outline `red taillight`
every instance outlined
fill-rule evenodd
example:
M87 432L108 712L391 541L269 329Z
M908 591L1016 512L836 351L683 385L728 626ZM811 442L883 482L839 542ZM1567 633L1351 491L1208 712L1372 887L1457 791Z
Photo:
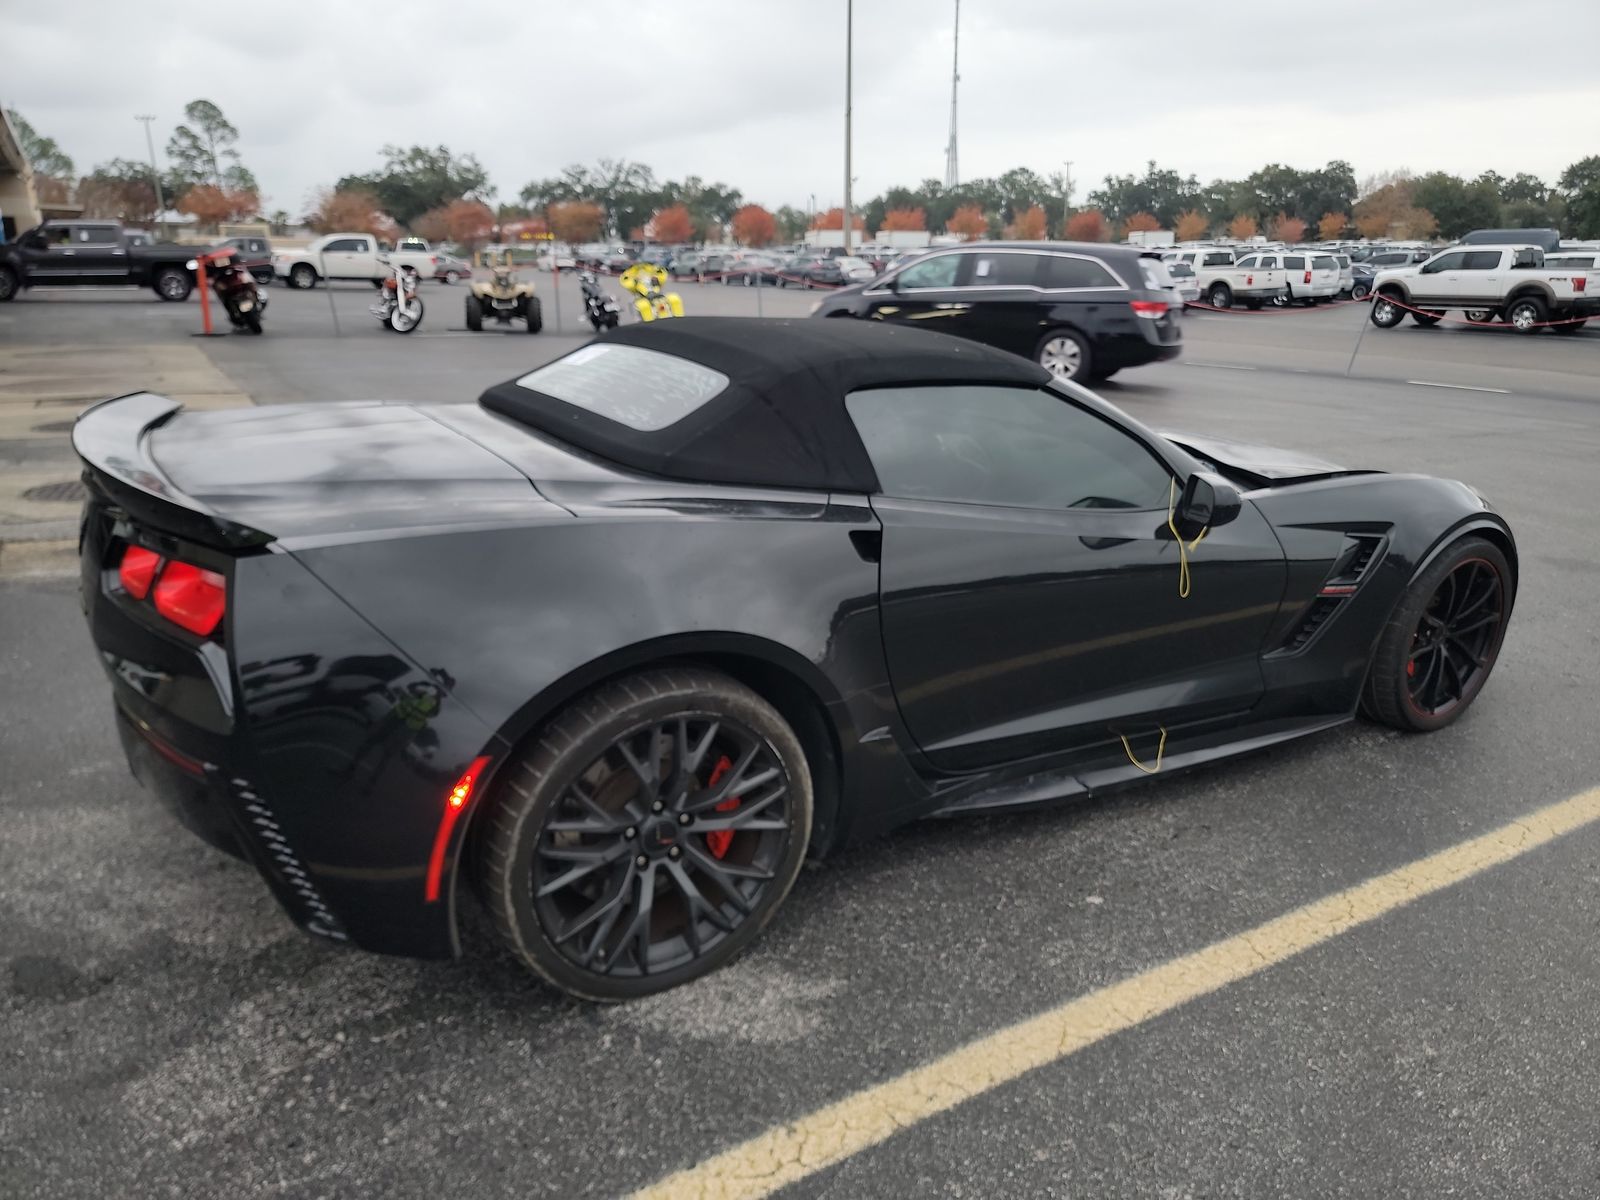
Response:
M470 803L476 784L491 761L486 755L475 759L445 797L444 812L438 827L428 866L425 884L425 900L432 903L439 898L444 860L454 825Z
M1130 302L1130 306L1136 315L1148 319L1158 319L1168 312L1169 306L1167 302L1160 301L1135 300Z
M130 545L126 550L118 568L119 579L126 592L135 599L142 600L148 594L152 581L161 562L161 557L156 553L143 547Z
M226 586L222 575L188 563L173 561L168 564L154 590L154 603L158 612L169 620L193 633L203 636L211 634L219 624L225 612Z
M1573 277L1573 287L1575 292L1582 292L1586 290L1587 276L1580 274Z
M1308 269L1304 275L1304 283L1309 284L1312 282L1312 271Z

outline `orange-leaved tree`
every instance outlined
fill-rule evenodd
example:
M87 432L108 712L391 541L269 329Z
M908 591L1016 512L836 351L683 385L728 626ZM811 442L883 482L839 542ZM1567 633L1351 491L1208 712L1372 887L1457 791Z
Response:
M1177 240L1185 242L1201 240L1207 235L1209 223L1205 216L1197 210L1190 209L1180 214L1175 223L1175 235Z
M355 188L343 190L322 189L316 196L316 207L304 218L316 233L348 232L366 233L379 237L385 236L393 224L380 208L377 196L369 190Z
M816 214L811 224L811 228L815 230L840 230L844 229L843 216L843 208L835 207ZM864 231L865 225L864 217L859 213L854 213L852 220L852 229L859 231Z
M1247 214L1240 214L1232 219L1227 226L1229 236L1236 240L1243 241L1256 236L1259 231L1259 225L1255 218Z
M657 210L645 227L646 236L657 242L672 243L689 241L694 235L694 221L686 206L680 203Z
M1077 213L1068 219L1065 228L1066 240L1082 242L1104 242L1109 240L1110 234L1109 226L1101 210L1092 208Z
M968 204L958 207L946 223L946 233L960 237L964 241L975 240L985 235L988 229L988 219L978 204Z
M1141 211L1130 215L1124 224L1125 233L1155 231L1161 228L1159 220L1152 214Z
M222 221L232 221L255 213L259 207L259 200L255 193L244 189L227 189L211 184L199 184L190 188L177 204L178 211L195 217L202 226L213 228Z
M604 221L604 212L599 204L587 201L555 202L548 207L548 218L551 230L557 239L570 244L591 241L598 236Z
M1271 223L1272 236L1281 241L1292 244L1300 242L1305 236L1308 223L1297 217L1291 217L1280 211Z
M491 236L495 220L493 212L482 202L462 198L427 211L413 221L411 226L414 233L433 243L454 242L471 249Z
M1343 235L1349 220L1346 214L1335 212L1326 212L1320 219L1318 223L1318 237L1325 241L1331 241L1339 238Z
M920 207L888 209L884 217L882 229L886 231L924 231L926 227L926 214L924 209Z
M1046 234L1046 216L1043 209L1038 205L1034 205L1016 214L1014 221L1006 230L1006 236L1014 240L1038 241L1044 239Z
M734 238L745 246L762 247L774 242L777 232L776 219L770 211L757 204L747 204L736 210L731 217L731 225Z

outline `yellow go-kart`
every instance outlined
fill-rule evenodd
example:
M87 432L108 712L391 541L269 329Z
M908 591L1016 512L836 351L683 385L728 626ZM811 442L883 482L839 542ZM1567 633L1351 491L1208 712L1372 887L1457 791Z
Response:
M633 307L640 320L645 322L674 317L681 317L685 312L680 294L665 291L669 278L665 269L649 263L638 263L623 272L619 278L620 286L636 296Z

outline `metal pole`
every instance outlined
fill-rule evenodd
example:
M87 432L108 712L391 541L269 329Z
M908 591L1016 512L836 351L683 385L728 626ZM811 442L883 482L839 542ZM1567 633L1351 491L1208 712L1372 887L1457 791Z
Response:
M959 174L957 144L957 104L959 77L959 18L960 0L955 0L955 14L953 48L952 83L952 92L945 186L947 190L953 190L959 186Z
M851 255L852 214L851 177L852 173L851 154L852 86L853 62L853 0L847 0L846 88L845 123L845 145L844 149L845 171L843 213L843 246L845 257Z
M1349 378L1359 351L1366 327L1370 318L1365 316L1360 324L1357 340L1345 372L1345 377Z
M136 115L135 120L144 123L147 139L147 145L152 168L152 177L158 204L158 222L161 228L161 235L164 241L167 233L164 217L166 205L154 148L151 124L156 117L152 114Z
M1063 207L1062 240L1066 240L1066 227L1069 217L1072 188L1071 183L1071 160L1063 160L1065 169L1064 173L1063 194Z
M331 280L328 276L326 266L325 251L319 250L319 265L321 269L321 277L328 299L330 312L335 328L336 338L342 338L342 329L339 319L331 285ZM374 246L378 240L374 236Z

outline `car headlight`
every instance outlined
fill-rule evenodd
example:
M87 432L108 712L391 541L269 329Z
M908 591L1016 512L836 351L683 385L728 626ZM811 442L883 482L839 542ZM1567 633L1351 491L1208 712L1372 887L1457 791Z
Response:
M193 259L187 261L185 265L187 270L196 270L198 266L197 260Z

